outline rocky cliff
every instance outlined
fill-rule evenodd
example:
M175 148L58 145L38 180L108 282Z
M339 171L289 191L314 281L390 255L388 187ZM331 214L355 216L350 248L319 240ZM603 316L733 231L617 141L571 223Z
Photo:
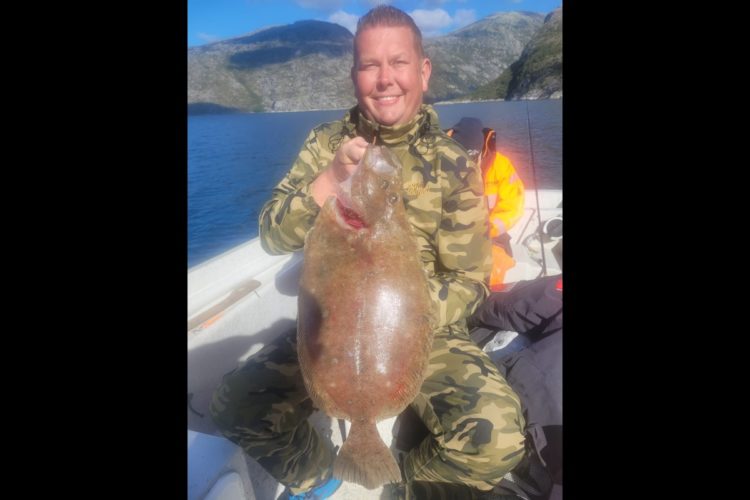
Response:
M471 95L472 100L503 98L507 100L561 98L563 94L562 81L562 9L558 8L546 16L544 24L528 43L519 58L495 80L483 86Z

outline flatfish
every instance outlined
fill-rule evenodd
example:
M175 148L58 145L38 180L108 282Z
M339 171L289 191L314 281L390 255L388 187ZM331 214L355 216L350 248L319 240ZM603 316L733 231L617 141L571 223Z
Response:
M342 418L351 421L351 430L334 462L333 476L372 489L387 482L398 482L402 479L396 461L378 434L376 422L398 414L416 397L423 380L432 342L431 304L425 271L411 226L407 219L402 194L402 165L387 147L370 145L354 174L346 183L345 192L326 201L305 240L303 270L300 283L298 329L298 353L305 385L315 405L333 418Z

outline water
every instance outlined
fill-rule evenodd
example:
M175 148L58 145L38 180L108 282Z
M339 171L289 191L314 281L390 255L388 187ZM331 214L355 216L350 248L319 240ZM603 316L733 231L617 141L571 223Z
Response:
M188 267L194 266L258 235L258 219L260 208L269 199L272 190L290 168L310 130L320 123L342 118L344 109L289 113L271 113L188 116ZM487 102L436 106L442 128L448 128L465 115L480 118L486 126L496 129L498 149L510 158L527 189L535 186L530 160L526 107L530 117L537 185L542 188L562 188L562 100Z

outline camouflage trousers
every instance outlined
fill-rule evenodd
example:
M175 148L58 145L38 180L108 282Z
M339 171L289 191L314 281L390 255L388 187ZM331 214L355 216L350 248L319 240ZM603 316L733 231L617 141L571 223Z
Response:
M465 329L456 324L436 330L426 376L419 394L411 405L431 433L406 455L402 465L406 483L432 484L447 483L472 490L488 491L524 458L524 423L520 399L500 374L490 359L470 339ZM210 409L214 421L225 436L240 446L275 478L295 493L307 490L330 476L334 455L331 441L324 440L307 420L314 409L303 383L296 352L296 333L292 331L280 337L247 360L241 367L227 374L214 394Z

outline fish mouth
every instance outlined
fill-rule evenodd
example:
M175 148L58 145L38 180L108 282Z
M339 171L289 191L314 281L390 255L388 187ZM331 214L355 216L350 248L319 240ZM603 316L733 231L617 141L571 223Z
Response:
M338 197L336 200L336 212L339 222L346 227L350 227L359 230L369 227L358 213L351 208L346 206Z

